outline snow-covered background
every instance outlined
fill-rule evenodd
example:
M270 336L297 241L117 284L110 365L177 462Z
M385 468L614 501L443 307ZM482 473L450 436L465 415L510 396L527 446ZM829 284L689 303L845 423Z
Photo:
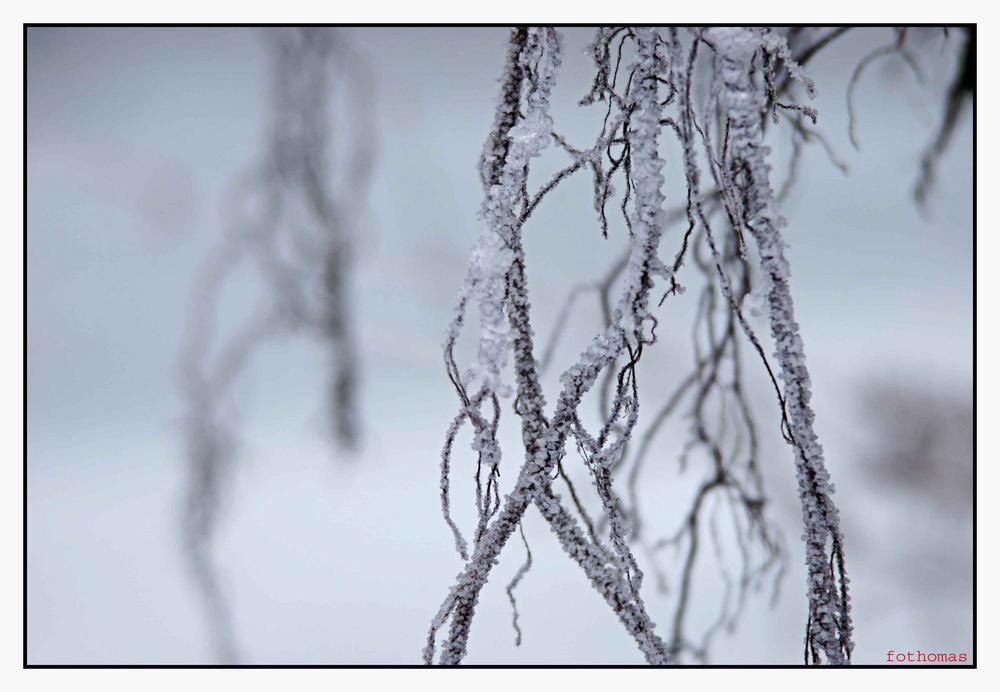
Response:
M262 156L267 130L269 61L259 31L248 29L89 29L31 29L28 34L27 442L29 663L210 663L211 651L202 615L180 559L177 524L184 469L176 369L193 277L223 227L222 201L236 177ZM245 660L254 663L416 663L431 619L460 565L438 506L440 444L456 404L439 348L475 237L481 190L475 166L490 123L504 54L505 29L386 29L343 30L372 66L378 154L357 279L362 355L363 451L349 458L332 450L323 425L327 356L317 343L287 337L261 350L237 389L245 434L217 553ZM860 153L848 142L845 92L859 56L893 38L889 29L859 29L836 41L809 67L819 89L820 126L851 170L843 177L816 147L806 148L799 184L785 205L797 308L815 385L814 407L844 522L856 620L856 662L882 663L887 650L969 652L972 640L971 438L959 431L932 483L905 482L880 469L880 418L863 405L863 393L878 381L900 384L951 410L972 406L972 118L968 108L942 161L926 216L910 202L920 156L936 131L960 39L928 31L915 45L923 82L897 57L871 65L857 93ZM523 559L523 546L512 540L481 599L467 663L642 663L632 642L533 509L524 523L536 563L518 589L524 644L515 648L504 585ZM791 455L778 436L764 374L751 367L774 513L786 528L789 568L777 608L755 597L739 628L715 641L712 661L800 663L806 603ZM526 230L529 280L541 338L572 285L605 269L616 253L600 238L582 176L553 193ZM574 104L589 88L592 64L582 53L590 32L571 28L553 107L554 120L570 141L585 142L594 116ZM645 395L683 376L690 360L688 308L660 312L660 351L641 374ZM643 499L672 528L691 480L678 476L674 446L685 428L677 422L665 431L662 452ZM456 454L453 496L459 520L471 521L470 453L462 440ZM596 316L579 311L562 341L555 369L570 363L597 325ZM718 606L709 592L693 604L695 623L710 623ZM650 592L652 617L665 626L672 600ZM772 133L776 161L786 161L789 148L780 128ZM517 445L516 418L506 417L505 441ZM507 455L508 484L518 459Z

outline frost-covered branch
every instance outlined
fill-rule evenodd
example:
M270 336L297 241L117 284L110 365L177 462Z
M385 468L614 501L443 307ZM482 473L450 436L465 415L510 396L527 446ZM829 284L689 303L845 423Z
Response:
M784 254L784 242L779 228L785 223L775 208L761 130L762 97L750 80L752 58L761 50L768 35L748 29L720 28L708 32L717 52L718 75L722 85L722 99L731 136L729 168L740 195L741 208L731 210L747 225L756 242L762 268L771 281L767 298L770 323L782 380L789 435L794 446L805 533L810 609L807 630L807 651L818 661L820 651L830 664L848 663L853 645L842 538L836 509L831 498L833 490L814 428L814 415L810 407L811 385L789 285L790 268Z
M550 475L562 457L580 400L604 369L632 343L641 348L643 323L649 316L646 306L651 283L648 278L658 244L662 179L656 141L660 127L656 75L661 70L654 30L640 30L636 86L633 90L634 123L631 134L636 150L636 213L623 293L615 312L615 324L597 336L580 361L560 378L564 387L551 420L546 420L534 354L519 223L494 230L497 235L509 233L505 245L514 253L507 270L508 317L514 336L515 372L519 389L515 409L522 419L522 433L527 459L502 510L488 527L433 623L424 660L430 663L436 630L450 617L452 625L440 659L443 664L455 664L463 659L476 603L497 556L521 520L529 504L536 503L568 553L575 558L615 610L651 663L666 663L666 647L656 635L638 593L638 587L602 547L592 543L549 491ZM542 87L527 94L529 106L525 122L514 126L499 185L492 186L491 199L514 200L520 188L510 187L502 194L505 181L519 182L515 172L505 178L509 166L524 167L518 146L535 140L540 126L551 127L543 118L532 117L532 105L542 102L537 93L547 94L548 68L552 66L552 54L538 62ZM546 38L550 50L558 57L558 37L553 30L530 29L521 55L528 54L532 39ZM450 329L445 352L450 354L456 330ZM480 278L470 271L472 285L462 294L473 292ZM521 40L522 34L514 30L511 43ZM495 247L495 243L481 241L480 246ZM493 337L499 329L486 332L487 339ZM455 383L462 392L465 382ZM500 218L511 218L501 210Z
M758 434L745 392L740 337L746 337L772 383L782 415L782 433L796 451L807 538L811 598L807 640L813 661L848 662L852 643L842 541L808 402L808 376L794 319L763 135L766 124L790 120L798 143L826 140L803 122L816 119L816 112L792 98L795 84L812 96L815 87L802 66L844 31L714 29L681 31L623 27L598 29L590 50L597 72L582 105L607 104L601 128L592 148L575 145L553 131L547 110L560 48L554 31L534 28L512 30L497 114L479 166L486 193L482 230L445 344L445 362L462 405L447 434L442 461L442 508L465 566L431 624L423 659L432 663L439 629L449 626L439 662L457 665L465 655L478 598L498 558L532 503L541 511L566 553L576 561L631 634L650 663L669 663L689 654L704 662L712 636L736 623L751 591L773 576L775 595L785 566L782 539L764 511L767 503L758 461ZM570 310L587 290L597 293L604 326L574 364L563 372L553 412L548 416L535 356L522 234L535 208L562 182L587 169L594 175L593 203L601 236L611 236L607 206L615 199L614 178L624 179L619 205L627 234L627 251L602 278L576 287L557 317L540 367L551 365ZM515 382L514 413L520 417L526 459L509 494L484 502L477 482L478 524L470 547L449 514L451 452L459 427L470 422L480 470L499 465L498 403L509 391L502 379L512 358ZM656 343L657 322L649 303L655 283L663 282L660 305L685 293L679 277L689 263L702 282L693 332L695 351L694 367L662 401L634 449L641 416L637 363ZM691 419L690 433L680 458L682 471L698 451L708 462L679 530L656 540L640 510L640 480L659 430L681 409ZM642 595L643 575L633 547L642 547L662 590L668 586L657 556L671 548L681 557L669 645L656 634ZM689 632L688 615L696 568L707 541L718 562L724 590L715 620L698 637ZM680 142L687 201L677 213L665 214L659 140L665 130ZM552 140L572 159L533 193L528 192L528 163ZM601 506L594 522L566 471L567 446L571 440L585 465ZM470 307L478 307L480 328L475 366L463 373L455 362L455 348ZM756 313L766 303L778 351L774 368L744 312ZM600 426L589 432L579 409L585 394L596 389ZM666 228L685 220L669 262L659 258L659 244ZM738 570L727 568L720 520L728 516L732 526L727 537L738 553ZM701 118L693 102L696 79L708 76ZM567 486L571 503L564 505L552 486L558 476ZM629 467L625 494L615 484L619 469ZM706 166L715 185L703 192L700 179ZM513 588L526 572L522 566L507 591L513 606ZM788 186L794 183L794 158Z

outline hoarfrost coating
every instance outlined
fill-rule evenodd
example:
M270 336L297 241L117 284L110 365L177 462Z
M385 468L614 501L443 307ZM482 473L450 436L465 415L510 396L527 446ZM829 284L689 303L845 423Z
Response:
M479 595L503 549L532 503L540 510L567 554L577 562L635 640L650 664L669 663L685 650L705 654L681 634L697 543L697 507L714 488L729 488L746 514L752 533L772 557L759 569L766 570L781 552L760 513L764 500L753 456L745 469L754 488L745 487L726 464L719 444L701 422L704 400L717 374L698 386L696 440L711 449L716 477L702 487L688 521L691 541L670 645L658 636L641 594L644 575L631 549L639 526L634 503L628 512L613 480L640 416L636 367L644 349L654 345L657 322L648 305L656 277L669 283L662 300L684 293L678 278L696 229L710 248L719 286L731 311L727 340L714 349L716 364L724 355L737 323L763 361L778 394L786 437L796 449L810 579L806 650L814 662L847 663L852 646L843 546L821 450L812 427L808 376L788 285L789 276L762 135L764 114L777 121L777 107L815 121L813 108L777 100L791 81L803 85L810 97L816 90L783 35L771 29L724 28L693 31L690 56L686 61L676 29L665 40L655 28L599 28L588 52L598 68L591 91L580 104L608 103L602 131L591 149L576 148L554 132L548 105L561 57L561 41L554 29L512 29L494 123L481 157L480 172L486 196L481 213L483 226L445 343L445 365L462 405L447 432L441 466L441 507L465 566L432 621L424 653L424 662L432 663L438 629L451 623L439 662L456 665L464 658ZM589 166L594 174L594 205L607 238L606 204L613 193L611 179L621 169L627 180L621 207L629 233L626 254L603 285L606 325L558 380L562 387L552 417L546 417L534 349L521 229L542 198L567 177ZM687 229L671 264L659 257L660 238L667 221L659 137L665 126L681 141L687 190ZM458 430L467 420L474 428L472 447L478 456L476 501L479 517L470 550L450 512L451 450ZM521 419L525 458L512 492L501 499L498 485L500 398L509 392L500 382L512 352L516 383L515 412ZM604 543L562 468L568 437L574 438L600 500L609 546ZM734 233L720 240L711 228L699 184L698 135L718 189L710 193L725 210ZM555 140L574 160L531 196L527 184L529 162ZM762 346L741 310L765 294L780 373L775 377ZM703 124L698 125L691 102L695 57L702 42L713 50L713 66ZM479 307L477 364L465 374L458 369L454 354L470 299ZM601 403L603 424L596 436L587 431L578 410L583 397L606 371ZM623 45L631 37L635 48L624 93L616 88ZM587 534L551 487L555 475L564 479ZM746 227L758 243L759 267L754 267L742 238ZM708 123L724 122L721 153L713 150ZM520 641L513 589L526 573L525 565L507 588ZM606 294L616 275L620 277L620 295L612 308ZM736 383L732 387L752 436L752 420ZM617 362L624 357L610 401L604 401ZM737 249L736 266L723 255L732 243ZM779 65L788 72L784 84L775 86ZM739 290L731 283L730 271L743 275ZM751 269L758 278L755 294L748 289ZM664 114L669 104L677 104L677 118ZM761 87L755 87L750 74L760 70ZM610 44L621 34L616 61ZM624 147L618 157L611 152L614 144ZM611 167L602 167L605 150Z
M775 210L760 123L763 100L750 82L750 61L766 37L773 47L773 34L742 29L710 29L709 38L716 44L727 117L732 129L732 168L747 208L738 210L756 241L763 269L771 281L768 297L770 323L783 383L790 438L795 448L799 491L804 520L810 608L806 642L815 659L818 646L830 663L841 664L849 659L853 645L847 581L844 571L843 539L840 532L837 510L831 498L833 490L813 425L814 415L809 405L810 381L789 285L790 268L784 254L784 242L779 229L785 222Z

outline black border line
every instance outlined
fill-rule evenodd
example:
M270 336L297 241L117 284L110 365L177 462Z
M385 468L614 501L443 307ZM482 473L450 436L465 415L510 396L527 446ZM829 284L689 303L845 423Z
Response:
M23 393L22 546L23 600L22 669L156 669L424 669L435 670L443 667L417 664L244 664L237 665L207 664L28 664L28 617L27 522L28 516L27 461L27 351L27 243L28 221L27 191L28 75L28 30L32 28L254 28L304 26L354 28L499 28L510 26L502 23L451 23L445 24L399 23L374 24L358 23L22 23L23 83L23 160L22 198L23 210ZM977 253L977 84L972 94L972 164L973 243L972 264L973 288L973 474L972 497L973 523L972 579L973 591L972 616L972 662L965 664L855 664L835 668L840 670L861 669L977 669L977 421L976 417L977 387L976 371L977 335L976 257ZM510 664L490 665L470 664L459 666L465 669L651 669L646 665L581 664ZM665 669L832 669L828 666L809 666L801 664L680 664ZM905 23L906 27L927 27L968 28L971 32L974 65L977 58L977 23ZM848 25L854 28L877 28L902 26L898 23L861 23ZM831 23L788 23L775 26L837 27L846 25ZM561 23L553 26L571 28L591 28L601 25L589 23ZM745 26L739 23L715 23L710 26ZM692 27L699 24L685 23L674 26ZM662 26L658 24L639 24L635 26Z

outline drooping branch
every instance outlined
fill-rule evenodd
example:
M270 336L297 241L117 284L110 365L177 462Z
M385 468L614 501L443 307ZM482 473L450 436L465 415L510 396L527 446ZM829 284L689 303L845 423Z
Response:
M946 149L962 113L974 97L976 76L975 71L976 52L974 28L965 28L962 33L966 35L960 63L947 92L942 121L939 130L921 160L921 168L919 178L914 190L914 196L918 204L925 205L935 178L936 163Z
M800 142L825 139L802 121L816 119L817 112L790 97L796 83L812 96L815 87L801 66L844 31L692 30L688 51L674 29L666 39L653 29L600 28L589 50L597 68L591 90L581 104L608 104L601 130L593 148L572 145L546 122L543 131L572 159L531 195L527 183L528 162L518 147L534 138L532 102L550 91L545 50L531 53L541 29L513 30L494 130L488 138L481 169L487 193L486 222L445 346L447 369L463 404L449 431L442 467L442 499L446 499L450 449L458 425L468 419L476 430L474 447L479 453L496 442L496 424L477 411L487 397L503 396L502 373L511 354L516 384L515 413L520 417L526 457L510 494L481 515L470 557L443 501L443 507L465 565L432 623L423 657L432 662L438 630L451 622L440 662L453 665L463 660L479 595L504 547L532 503L539 508L564 548L612 607L650 663L665 663L689 654L704 662L711 637L737 620L751 591L773 574L775 595L785 567L781 536L765 514L766 497L758 463L758 436L744 388L739 336L748 339L773 385L782 415L782 435L796 449L807 532L822 533L828 543L806 540L811 583L828 577L821 590L811 588L807 639L814 661L848 662L852 643L842 543L818 445L812 433L807 371L797 367L802 345L789 349L779 314L791 315L790 295L768 253L780 227L763 147L764 126L785 114ZM535 359L522 232L532 213L554 188L580 171L593 172L595 208L602 237L610 236L606 207L615 195L610 182L618 175L625 180L620 202L628 235L628 250L602 279L575 287L557 320L541 361L549 366L573 304L588 290L597 293L604 326L577 362L563 373L553 413L548 417ZM670 394L644 434L637 452L629 448L639 420L638 360L655 344L658 321L647 304L655 281L665 282L662 300L685 293L678 276L690 256L704 283L694 326L695 368ZM681 456L682 471L694 450L703 451L709 466L678 532L653 542L639 512L638 483L655 435L682 404L693 425ZM661 587L667 586L656 555L672 547L683 555L669 646L656 635L641 594L643 575L632 544L644 549ZM707 540L718 560L724 591L716 618L698 639L686 631L695 568ZM664 214L658 138L664 128L676 135L682 149L688 203L675 215ZM454 348L470 301L480 304L480 363L465 376L454 361ZM600 503L598 522L592 520L564 467L570 437L589 472ZM769 304L772 332L780 346L774 369L744 312L756 314L760 302ZM708 46L712 60L701 122L691 101L699 48ZM659 238L670 223L688 221L669 264L658 257ZM738 571L727 569L719 521L726 509L733 523L729 538L739 553ZM578 408L589 391L596 390L601 425L593 434L586 429ZM615 488L616 473L632 459L626 495ZM557 476L566 483L572 503L564 506L551 485ZM702 159L714 178L714 189L701 192ZM508 597L524 574L523 566L508 590ZM627 48L633 57L622 70ZM488 458L500 460L497 445ZM468 385L480 380L476 394Z
M182 538L187 561L204 603L218 660L235 663L239 656L229 608L216 572L211 550L222 505L229 492L232 459L240 438L234 420L233 387L264 343L278 335L304 333L327 347L332 365L329 387L328 421L337 446L351 450L359 443L357 400L359 365L357 338L353 322L351 286L358 223L362 212L372 159L370 80L366 78L364 65L340 36L326 29L289 27L266 32L272 65L271 128L264 157L238 182L224 239L201 270L194 289L186 338L181 354L179 378L185 405L185 444L189 473L182 513ZM230 333L218 329L217 318L222 291L238 269L248 265L257 270L263 291L250 317ZM332 88L349 90L344 125L353 132L349 149L333 153L329 128Z
M780 230L783 221L775 208L761 131L761 98L750 79L752 57L762 48L762 35L747 29L720 29L709 31L717 50L718 72L722 85L722 98L731 133L730 158L727 163L740 197L740 207L731 211L743 221L756 241L762 268L772 282L768 296L770 324L783 383L789 435L796 454L796 462L805 533L810 605L807 632L807 649L816 661L820 651L830 664L842 664L849 661L853 643L846 575L844 571L843 539L840 532L837 511L831 497L833 490L814 428L814 415L809 405L811 385L789 285L789 265L784 254L784 242Z
M648 316L649 277L658 244L662 178L656 140L660 127L656 75L663 68L657 52L655 30L639 30L636 80L629 110L635 110L632 139L641 165L636 177L636 213L623 294L615 311L615 323L597 336L580 361L560 378L564 387L550 421L543 416L544 403L533 352L520 225L514 227L509 240L515 256L508 269L509 322L514 333L515 373L518 383L516 410L522 418L522 431L527 457L515 486L497 517L492 521L432 624L424 660L430 663L437 629L450 617L452 625L440 659L443 664L457 664L464 656L476 602L497 556L521 520L528 506L535 502L556 533L564 549L576 559L625 624L651 663L666 663L666 647L656 635L637 591L637 587L604 550L589 540L549 490L551 474L563 456L566 439L576 421L575 411L585 392L594 384L600 372L626 350L630 341L640 348L643 341L642 328ZM512 132L514 156L509 155L504 167L516 159L517 134ZM542 32L531 28L529 38Z

